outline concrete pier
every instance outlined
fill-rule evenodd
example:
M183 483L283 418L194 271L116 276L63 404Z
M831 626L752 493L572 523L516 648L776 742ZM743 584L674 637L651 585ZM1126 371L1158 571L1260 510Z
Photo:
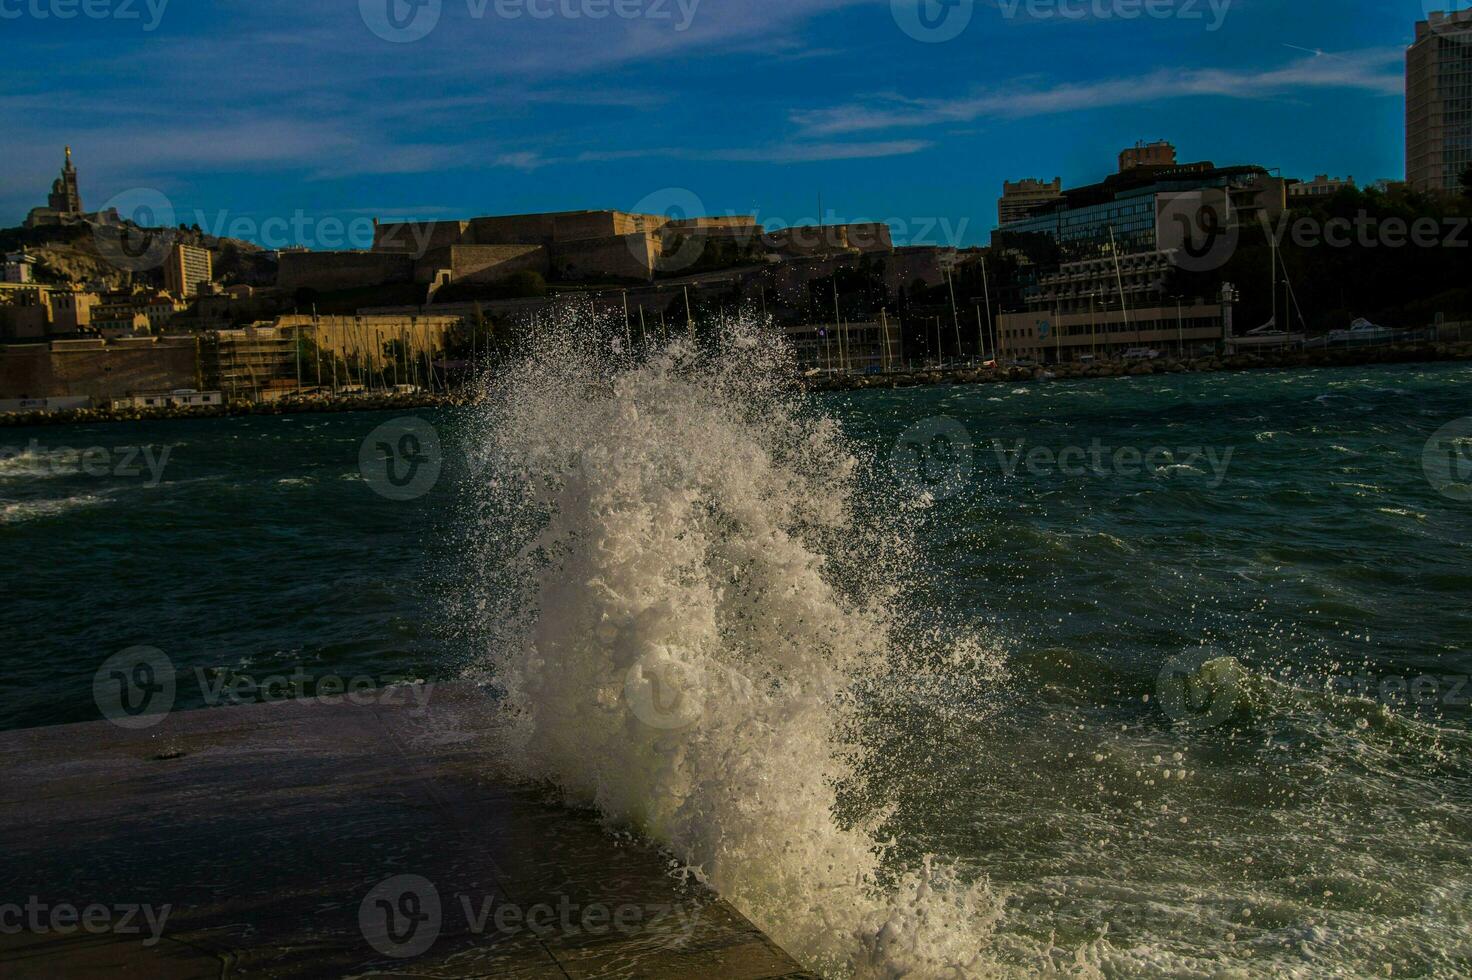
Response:
M668 860L646 845L607 834L593 814L571 812L499 778L484 734L497 723L488 697L470 686L434 686L422 707L406 688L362 698L277 703L172 714L147 730L131 731L107 721L0 734L0 971L7 978L141 977L166 978L374 976L541 978L717 976L731 980L809 976L740 914L696 883L681 884L667 874Z

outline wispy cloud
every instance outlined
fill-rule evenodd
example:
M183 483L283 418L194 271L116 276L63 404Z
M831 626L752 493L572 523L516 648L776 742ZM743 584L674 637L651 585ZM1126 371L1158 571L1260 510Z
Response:
M1348 88L1395 96L1402 91L1403 79L1399 66L1404 53L1398 49L1379 49L1332 58L1312 57L1270 70L1196 69L1159 70L1142 76L1029 88L1009 87L952 99L910 98L898 95L878 95L862 101L836 107L794 111L790 117L809 137L826 137L872 131L968 123L987 118L1021 118L1193 97L1270 98L1305 89Z
M648 158L662 158L703 161L784 164L880 158L915 154L934 146L929 140L905 140L865 142L796 142L736 148L699 149L668 147L605 151L586 151L570 161L562 160L554 162L593 163Z

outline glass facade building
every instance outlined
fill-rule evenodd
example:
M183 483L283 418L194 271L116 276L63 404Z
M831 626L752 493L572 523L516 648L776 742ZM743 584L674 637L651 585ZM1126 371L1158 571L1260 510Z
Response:
M1436 13L1416 25L1416 39L1406 54L1406 179L1413 189L1425 191L1458 191L1462 175L1472 166L1472 10L1450 14Z
M1117 175L1101 184L1069 191L1054 209L999 226L999 234L1046 234L1058 243L1061 262L1084 261L1117 253L1125 255L1159 251L1158 232L1160 196L1205 190L1224 190L1231 198L1231 208L1238 218L1263 205L1259 198L1265 191L1281 210L1284 193L1281 180L1274 179L1270 188L1266 170L1250 166L1217 168L1203 163L1160 171L1142 179L1135 175Z

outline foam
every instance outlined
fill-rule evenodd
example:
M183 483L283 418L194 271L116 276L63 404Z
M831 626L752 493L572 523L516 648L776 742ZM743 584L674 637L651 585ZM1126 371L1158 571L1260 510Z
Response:
M526 779L550 782L574 805L595 806L611 824L655 839L801 961L825 974L870 977L992 975L1000 969L987 953L1003 904L981 876L926 861L900 865L881 832L891 810L865 789L886 762L867 736L876 714L983 710L987 691L958 692L941 704L907 683L927 666L975 685L996 674L998 655L980 636L918 629L903 613L904 580L913 564L901 518L866 477L874 469L851 450L838 427L795 393L790 354L752 325L726 324L705 348L684 340L615 364L590 330L566 322L488 384L488 405L473 419L479 519L475 549L485 670L504 688L511 719L504 748Z

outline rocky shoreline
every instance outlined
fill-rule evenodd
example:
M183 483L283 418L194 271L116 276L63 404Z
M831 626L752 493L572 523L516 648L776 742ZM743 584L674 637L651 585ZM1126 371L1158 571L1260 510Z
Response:
M843 391L915 387L927 385L1079 380L1149 376L1167 374L1347 367L1369 365L1472 360L1472 342L1460 342L1330 350L1248 353L1181 360L1167 356L1151 361L1124 362L1066 363L1032 367L965 367L873 375L819 376L808 379L811 391Z
M239 400L217 406L182 406L147 408L87 409L52 412L0 414L0 427L41 426L146 421L172 419L194 419L260 415L315 414L404 410L451 407L467 404L469 399L456 394L419 394L360 395L332 398L290 398L260 403Z
M1353 349L1241 354L1182 360L1168 357L1142 362L1067 363L1032 367L964 367L873 375L817 376L807 379L807 388L814 391L844 391L904 388L935 385L1005 383L1139 377L1168 374L1341 367L1386 364L1472 360L1472 341ZM386 411L464 406L474 401L469 391L445 394L375 394L319 398L288 398L262 403L239 400L218 406L100 409L0 414L0 427L40 426L243 416Z

